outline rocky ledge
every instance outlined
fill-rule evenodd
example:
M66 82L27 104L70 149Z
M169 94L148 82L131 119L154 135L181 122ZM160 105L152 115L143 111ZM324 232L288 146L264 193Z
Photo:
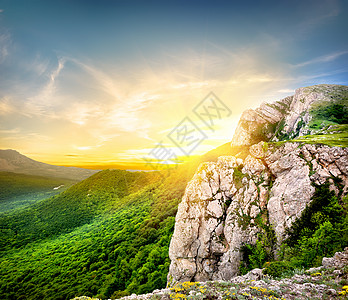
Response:
M141 295L133 295L122 298L124 300L168 300L172 299L183 300L190 299L194 300L203 299L229 300L244 299L301 299L348 299L348 246L344 252L338 252L331 258L324 258L321 267L316 268L312 268L306 271L302 270L296 270L279 280L272 279L268 275L264 275L262 269L255 269L243 276L238 276L229 281L187 282L178 283L171 288L156 290L152 293ZM78 297L73 300L98 300L98 299L86 297Z

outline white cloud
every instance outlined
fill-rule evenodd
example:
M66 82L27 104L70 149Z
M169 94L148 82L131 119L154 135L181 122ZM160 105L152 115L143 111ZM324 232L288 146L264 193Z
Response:
M336 52L332 53L322 56L307 61L299 64L294 65L294 67L302 67L313 64L324 63L333 61L340 57L340 56L348 54L348 51L339 51L341 52Z
M99 106L94 103L81 103L75 102L77 103L71 103L69 106L68 104L65 110L61 112L61 115L68 120L72 122L81 126L86 125L89 121L90 119L95 118L102 118L104 114L103 110Z
M49 136L34 132L30 133L26 135L31 139L35 141L35 140L43 142L43 141L46 142L51 141L55 138Z
M272 76L266 75L262 75L263 74L259 75L253 75L250 77L245 79L249 82L258 83L260 83L271 82L276 80L277 79L270 77Z
M16 128L12 129L1 129L0 131L0 135L12 135L20 133L20 129L19 128Z

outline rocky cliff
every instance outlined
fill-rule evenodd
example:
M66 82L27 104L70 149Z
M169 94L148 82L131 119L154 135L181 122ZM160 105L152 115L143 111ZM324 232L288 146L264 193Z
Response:
M310 143L299 142L292 138L320 132L324 136L338 133L343 140L339 142L345 146L347 141L347 128L341 124L337 125L339 112L334 120L324 116L326 112L332 110L332 103L344 109L347 101L348 87L331 85L321 85L296 90L295 95L272 104L263 104L259 109L246 111L242 116L232 141L232 146L239 146L243 145L249 149L247 155L238 158L231 156L220 157L217 162L203 163L187 186L184 196L179 206L169 252L171 263L167 281L170 286L176 282L191 281L230 280L238 274L242 255L241 247L245 244L255 244L259 233L267 234L274 233L274 241L275 253L294 221L299 218L312 199L315 189L314 185L321 185L327 182L332 190L340 197L347 193L348 185L348 148L317 143L315 138L309 139ZM334 133L328 132L335 127ZM340 187L336 186L339 179Z
M255 110L250 109L244 112L241 117L231 143L232 146L250 145L262 141L267 140L276 141L290 139L300 136L316 133L322 129L328 122L310 123L317 116L313 116L313 111L317 108L332 103L345 106L347 105L348 86L322 84L319 85L301 88L297 89L294 95L272 103L265 103Z

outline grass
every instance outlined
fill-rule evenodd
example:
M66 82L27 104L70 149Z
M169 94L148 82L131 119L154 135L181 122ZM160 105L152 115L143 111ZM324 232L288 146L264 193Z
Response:
M340 124L333 125L329 124L323 128L320 133L309 135L301 136L297 138L289 140L274 142L269 142L268 145L272 145L277 148L288 142L292 142L312 144L322 144L327 145L331 147L335 146L338 147L348 147L348 124L344 124L338 125Z
M331 147L335 146L340 147L348 147L348 132L346 131L347 132L342 132L331 134L324 134L312 135L302 136L287 142L301 142L309 144L322 144L327 145Z
M329 125L334 125L338 123L336 123L328 120L322 119L313 119L315 120L311 120L308 125L310 129L319 130Z

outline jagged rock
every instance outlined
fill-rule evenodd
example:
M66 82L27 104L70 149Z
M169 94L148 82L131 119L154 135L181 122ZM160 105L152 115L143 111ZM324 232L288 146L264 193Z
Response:
M231 144L233 146L250 145L261 140L265 137L269 139L273 136L271 131L272 125L276 124L283 119L285 115L288 111L290 103L292 102L292 97L288 97L284 99L273 104L264 103L260 107L255 110L250 109L244 112L241 117L232 140Z
M343 252L336 252L334 256L330 258L328 258L324 257L322 261L322 266L323 264L324 268L334 268L338 269L348 266L348 247L346 247Z
M254 269L249 272L246 275L242 276L246 279L244 280L259 280L263 278L264 277L262 269L257 268L255 269Z
M333 289L328 289L327 292L328 295L333 296L337 296L337 291Z
M238 274L242 254L240 250L244 243L255 243L260 229L256 224L256 218L268 215L268 223L273 226L279 246L285 237L286 231L299 216L310 202L315 190L312 183L317 182L323 183L332 175L332 161L341 161L340 168L335 169L336 175L346 178L341 169L345 170L348 166L347 154L348 149L343 149L321 145L303 145L301 148L299 143L285 143L279 147L270 146L266 150L264 142L250 147L250 155L243 160L231 156L220 157L216 163L211 162L202 164L192 179L188 184L182 201L179 205L174 231L169 250L171 263L167 282L190 281L229 280ZM334 188L334 182L330 185ZM267 208L267 213L263 212Z
M315 273L320 271L323 267L321 266L319 267L314 267L307 270L308 273Z
M285 230L290 227L293 221L299 217L301 213L309 202L314 193L315 190L311 183L309 176L309 167L304 159L300 157L301 150L296 143L287 143L284 146L277 150L265 159L273 176L276 176L270 193L270 197L267 206L270 221L277 236L279 242L281 242Z

